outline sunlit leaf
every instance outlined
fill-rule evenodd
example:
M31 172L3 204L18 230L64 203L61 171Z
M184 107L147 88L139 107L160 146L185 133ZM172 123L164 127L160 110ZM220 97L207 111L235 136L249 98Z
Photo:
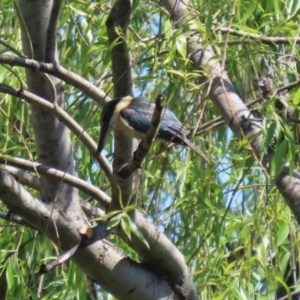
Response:
M300 88L298 88L296 93L295 94L293 98L293 104L297 106L298 104L299 106L300 100Z
M145 244L147 248L151 248L150 247L147 241L141 232L129 216L128 217L128 214L126 218L129 224L130 230L137 238Z
M279 173L280 173L284 166L285 165L287 148L288 144L286 140L283 140L276 148L274 154L272 158L270 175L271 173L272 180L276 180L277 177Z
M123 216L121 220L121 226L127 237L131 240L131 225L129 219L130 219L128 215L127 214L123 215Z
M279 246L286 241L286 240L288 236L290 231L289 228L289 224L285 223L283 223L278 230L277 237L277 246Z
M123 215L121 213L116 215L110 219L109 220L108 225L107 223L107 228L108 230L113 228L118 225L119 225L119 224L121 221L123 217Z

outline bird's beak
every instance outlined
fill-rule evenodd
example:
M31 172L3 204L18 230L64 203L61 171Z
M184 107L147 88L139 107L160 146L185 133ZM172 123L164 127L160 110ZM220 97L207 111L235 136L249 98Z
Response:
M109 123L103 123L101 127L100 138L98 144L97 153L101 153L104 147L105 142L108 132L109 127Z

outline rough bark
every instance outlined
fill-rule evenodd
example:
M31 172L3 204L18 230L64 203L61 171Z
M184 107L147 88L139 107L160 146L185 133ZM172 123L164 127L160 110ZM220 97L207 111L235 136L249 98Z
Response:
M98 241L86 248L78 252L72 257L72 261L78 265L89 277L99 284L113 295L119 299L138 300L143 299L147 300L158 299L180 299L169 285L166 280L155 275L142 265L135 262L128 258L109 242L104 241ZM69 222L50 205L45 204L34 197L21 186L12 176L1 170L0 171L0 191L1 199L9 208L13 212L17 214L29 225L48 237L63 249L67 250L80 242L80 237L75 227L73 222Z
M20 17L23 21L21 26L23 47L24 53L29 57L40 61L53 62L56 60L56 39L53 38L56 34L57 23L61 1L46 0L42 1L35 0L31 1L21 0L19 2ZM42 164L51 166L59 170L72 174L74 174L74 166L72 154L72 149L69 129L52 114L33 104L31 107L33 128L36 141L37 154L38 160ZM41 191L44 202L56 202L62 214L68 219L78 222L77 227L82 227L86 222L80 207L78 195L76 189L68 185L43 175L41 175ZM42 74L33 70L26 69L26 78L28 87L31 92L57 105L62 108L64 107L64 98L61 83L57 78Z

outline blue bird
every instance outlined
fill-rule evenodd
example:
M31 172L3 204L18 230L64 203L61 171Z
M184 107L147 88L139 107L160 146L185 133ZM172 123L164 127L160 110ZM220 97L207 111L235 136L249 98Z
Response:
M150 102L146 97L137 97L127 96L122 98L117 98L106 103L103 108L101 116L101 131L98 145L97 152L101 153L104 147L105 141L108 134L112 129L121 131L125 135L133 138L142 139L144 138L147 131L149 129L153 113L155 108L155 104ZM192 142L190 142L186 136L188 134L188 130L183 125L177 118L173 112L166 108L162 111L162 120L157 134L157 138L163 140L190 147L195 152L207 162L208 160L195 146Z

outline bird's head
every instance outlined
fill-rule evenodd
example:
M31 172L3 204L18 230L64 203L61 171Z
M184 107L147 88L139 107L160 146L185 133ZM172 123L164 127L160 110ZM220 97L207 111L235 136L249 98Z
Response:
M110 127L112 118L116 108L117 103L121 100L119 99L115 99L106 103L103 108L101 115L101 128L100 137L98 145L97 152L101 153L104 147L106 139L109 133L111 128Z
M101 130L100 137L98 145L97 152L101 153L104 147L106 139L110 131L116 124L112 124L114 119L114 113L119 114L121 109L125 108L132 100L134 98L130 96L126 96L128 97L118 98L114 99L106 103L103 108L101 115ZM120 103L122 105L117 105Z

